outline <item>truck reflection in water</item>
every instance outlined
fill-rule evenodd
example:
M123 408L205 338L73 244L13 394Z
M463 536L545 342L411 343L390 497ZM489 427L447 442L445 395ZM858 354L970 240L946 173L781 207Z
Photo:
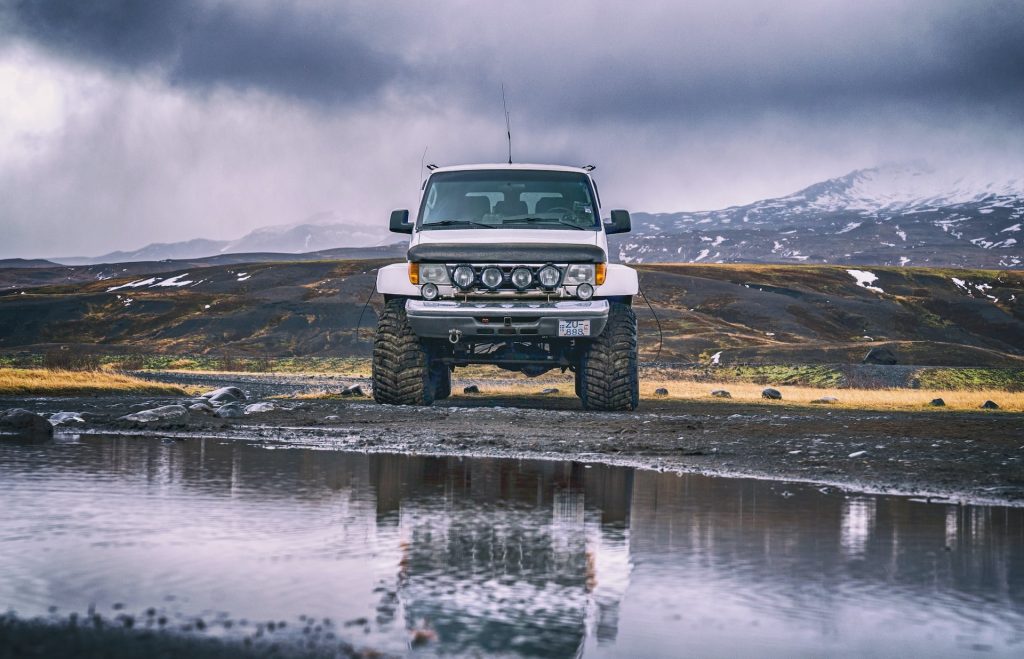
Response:
M5 515L0 516L0 604L30 615L52 604L71 611L108 596L144 607L172 593L197 611L222 611L252 619L283 619L305 614L355 622L345 629L386 652L407 649L413 631L442 653L571 656L581 651L591 655L764 654L859 652L914 655L939 646L954 654L974 648L1012 655L1024 645L1024 509L922 502L903 497L846 494L815 486L673 474L570 462L347 453L285 444L95 436L38 446L0 446L0 481L5 482Z

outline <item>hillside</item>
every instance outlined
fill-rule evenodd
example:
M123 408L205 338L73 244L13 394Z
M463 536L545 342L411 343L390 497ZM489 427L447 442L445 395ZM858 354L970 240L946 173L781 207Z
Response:
M946 176L923 167L892 166L858 171L813 185L787 196L719 210L660 214L634 213L634 232L611 240L624 262L803 263L982 268L1024 268L1024 178L995 181Z
M1024 366L1024 272L911 268L856 269L837 266L781 265L645 264L640 267L641 283L658 315L665 337L659 361L712 363L858 363L870 345L895 345L901 363L924 365ZM362 319L363 332L358 339L354 330L383 260L310 260L237 264L207 264L148 272L136 270L98 281L90 268L43 271L42 283L29 286L18 277L40 279L40 269L0 269L0 281L14 287L0 293L0 351L37 350L56 344L92 344L112 352L131 350L169 354L216 354L226 352L252 356L366 355L380 300L376 295ZM654 359L658 346L658 329L649 310L637 299L644 359Z

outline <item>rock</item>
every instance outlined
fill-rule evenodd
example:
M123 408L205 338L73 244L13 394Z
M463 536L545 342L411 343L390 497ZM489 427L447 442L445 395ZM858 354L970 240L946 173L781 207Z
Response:
M469 385L464 387L463 392L465 394L479 394L480 390L477 385L473 384L474 385Z
M887 347L873 347L866 355L861 362L867 364L890 365L894 365L898 363L897 358L893 350Z
M244 415L272 412L278 408L273 402L260 402L248 405L244 409Z
M344 388L341 393L342 396L352 396L361 397L365 395L360 384L355 384Z
M667 388L660 387L662 388L658 388L653 392L657 396L666 396L670 393L669 392Z
M238 401L245 401L246 397L245 393L237 387L230 386L217 389L203 394L202 397L213 403L226 403Z
M168 405L141 411L120 417L119 420L136 422L141 423L147 423L159 421L168 422L183 422L188 420L189 416L189 412L187 408L181 405Z
M830 396L826 396L809 401L813 404L833 404L838 403L838 398Z
M74 424L85 423L85 419L77 412L66 412L63 411L52 414L49 418L50 423L55 426L66 424Z
M210 405L204 400L203 402L195 403L189 406L188 409L194 412L211 415L214 414L214 408Z
M540 395L548 395L555 394L559 393L559 389L555 388L546 388L539 392Z
M981 405L981 409L1000 409L999 405L993 401L987 400Z
M0 413L0 435L7 435L19 437L27 437L37 439L47 439L53 436L53 425L47 419L42 416L21 408L13 408Z
M937 398L932 400L931 400L929 404L931 406L937 407L941 407L945 406L945 401L941 398Z
M341 417L337 415L329 415L324 417L324 421L329 422L336 422L341 420Z
M244 410L238 403L230 403L222 406L215 411L215 416L219 418L239 418L244 416Z
M714 397L721 398L732 398L731 393L726 390L722 389L711 390L710 396Z
M762 399L781 400L783 395L777 390L773 388L766 388L762 390Z

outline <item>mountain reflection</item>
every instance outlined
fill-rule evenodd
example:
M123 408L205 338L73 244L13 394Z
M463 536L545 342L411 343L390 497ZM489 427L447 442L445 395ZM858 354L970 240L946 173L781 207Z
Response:
M293 517L315 507L326 512L332 531L317 547L291 548L287 554L334 560L355 544L380 545L370 559L384 576L379 586L345 596L371 601L380 629L432 629L443 652L564 656L613 646L625 637L631 647L671 650L685 629L692 643L704 617L756 619L828 638L847 633L851 592L898 606L950 606L954 612L995 602L1007 618L1019 617L1024 601L1024 510L933 504L903 498L835 493L809 486L653 472L569 462L348 453L211 439L179 441L118 437L84 437L64 459L59 446L32 450L51 453L53 470L84 475L93 481L141 481L147 497L238 501L259 506L285 534ZM0 475L27 473L37 456L22 463L0 453Z

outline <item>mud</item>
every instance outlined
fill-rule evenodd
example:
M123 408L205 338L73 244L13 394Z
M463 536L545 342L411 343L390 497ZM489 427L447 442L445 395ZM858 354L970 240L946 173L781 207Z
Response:
M634 413L589 413L581 411L576 398L544 396L518 397L485 395L453 398L428 408L381 406L364 397L339 400L277 400L278 409L227 420L193 412L186 422L135 423L118 420L121 415L180 400L152 398L4 399L0 407L26 407L40 412L83 411L86 423L57 427L59 433L118 432L130 434L157 434L184 440L194 436L253 438L317 447L426 454L545 458L630 465L645 468L806 482L858 491L906 494L937 499L1024 505L1024 415L999 412L882 413L829 409L786 408L778 404L746 405L719 402L647 401ZM293 392L310 384L300 378L244 379L213 378L202 383L220 386L237 383L249 392L251 403L270 395Z

